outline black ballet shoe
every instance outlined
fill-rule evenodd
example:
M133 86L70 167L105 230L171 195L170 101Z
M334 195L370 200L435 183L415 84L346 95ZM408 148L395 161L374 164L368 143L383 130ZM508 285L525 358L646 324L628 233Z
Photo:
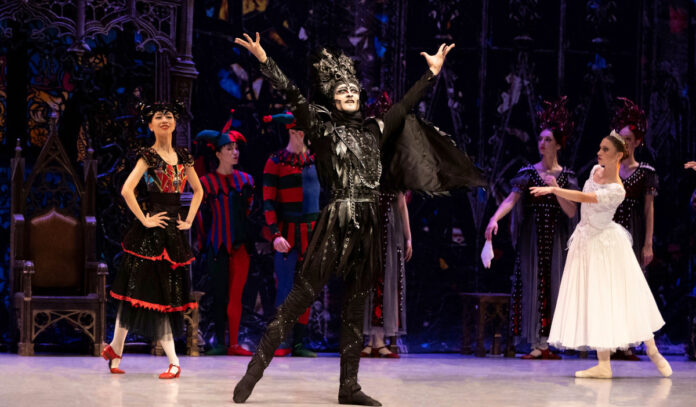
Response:
M339 393L338 400L339 404L348 405L376 406L382 406L382 404L376 400L368 396L360 390L349 395L343 395Z
M251 394L254 388L256 383L260 380L260 377L255 377L247 373L243 377L237 384L234 389L233 398L234 402L240 404L245 402Z

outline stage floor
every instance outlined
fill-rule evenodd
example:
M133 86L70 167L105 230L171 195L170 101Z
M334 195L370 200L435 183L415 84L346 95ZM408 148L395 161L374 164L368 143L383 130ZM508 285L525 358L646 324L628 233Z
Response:
M591 366L595 360L569 358L559 361L524 361L519 359L477 358L469 356L434 355L408 355L399 360L362 359L360 381L366 393L381 401L386 406L470 406L474 407L521 406L696 406L696 362L688 362L685 357L668 357L675 373L670 379L661 378L648 360L640 362L613 362L615 380L575 379L573 371ZM0 354L0 406L20 407L67 406L149 407L186 406L231 406L233 388L249 361L249 357L181 357L182 376L175 380L158 380L157 375L167 367L167 358L127 353L121 366L128 373L124 375L110 375L102 358L79 356L47 356L21 357L10 354ZM276 358L246 404L254 406L337 406L339 360L336 354L321 354L318 359Z

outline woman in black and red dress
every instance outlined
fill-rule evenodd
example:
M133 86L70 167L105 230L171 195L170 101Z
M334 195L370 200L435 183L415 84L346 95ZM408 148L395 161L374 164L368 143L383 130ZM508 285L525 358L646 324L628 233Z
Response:
M190 228L203 196L202 188L193 166L194 159L186 149L172 146L172 137L178 117L182 110L179 106L166 103L157 103L142 109L142 117L156 138L155 144L151 147L139 149L137 164L124 183L122 194L129 208L137 219L127 232L122 242L123 260L111 288L110 295L120 303L112 342L102 351L102 356L109 361L110 373L119 374L126 373L118 368L126 336L129 331L158 340L162 346L169 360L169 369L160 375L161 380L179 377L181 371L175 351L173 338L183 330L183 312L198 305L189 299L190 277L186 266L195 260L183 231ZM193 189L193 198L185 218L181 216L180 196L188 181ZM136 200L135 188L142 178L146 184L148 192L147 210L143 211Z

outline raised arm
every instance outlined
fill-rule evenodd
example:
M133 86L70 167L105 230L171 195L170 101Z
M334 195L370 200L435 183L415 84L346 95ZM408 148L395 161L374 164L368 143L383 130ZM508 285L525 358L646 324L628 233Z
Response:
M437 53L433 55L423 52L419 53L426 59L429 69L409 90L400 101L392 106L385 114L383 118L384 124L384 128L380 142L383 144L401 128L405 117L408 113L418 102L423 96L425 92L431 85L435 76L439 74L446 57L450 50L456 45L454 44L447 45L443 43L439 48Z
M260 43L260 35L256 31L256 37L253 41L250 36L245 33L243 35L246 39L235 38L235 43L247 49L251 54L255 56L260 63L260 68L261 72L269 81L274 88L284 94L299 127L306 129L312 128L313 118L308 102L298 89L279 68L273 59L269 58Z

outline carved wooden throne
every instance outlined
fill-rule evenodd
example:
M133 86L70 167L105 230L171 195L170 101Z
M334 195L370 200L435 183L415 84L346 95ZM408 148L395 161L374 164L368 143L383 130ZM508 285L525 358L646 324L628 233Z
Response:
M92 149L88 151L84 164L84 178L80 179L76 174L58 137L54 122L52 130L28 179L24 180L25 162L18 142L11 164L11 199L10 280L13 297L13 305L19 328L18 354L30 356L34 354L34 341L42 331L60 321L66 321L81 330L92 342L94 356L99 355L104 346L105 314L105 282L108 266L96 260L96 228L95 205L96 160L92 159Z

